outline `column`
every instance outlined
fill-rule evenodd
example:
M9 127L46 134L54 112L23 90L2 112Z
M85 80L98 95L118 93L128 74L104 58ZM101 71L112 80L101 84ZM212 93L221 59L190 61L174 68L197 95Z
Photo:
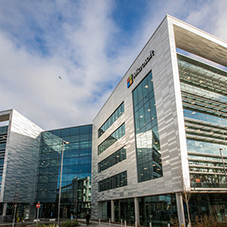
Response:
M7 204L8 203L4 203L2 216L6 216Z
M181 193L176 193L176 199L178 214L179 226L182 226L183 223L185 227L185 217L184 213L183 200Z
M134 202L135 214L135 222L137 222L137 225L140 225L140 220L139 209L139 205L138 198L134 198Z
M114 204L114 200L111 200L111 221L114 222L115 222L115 215Z
M95 206L92 206L93 210L94 208L95 207L96 209L97 206L97 215L97 219L105 219L104 214L103 216L104 202L94 202L97 204L96 208ZM94 214L94 211L93 212Z

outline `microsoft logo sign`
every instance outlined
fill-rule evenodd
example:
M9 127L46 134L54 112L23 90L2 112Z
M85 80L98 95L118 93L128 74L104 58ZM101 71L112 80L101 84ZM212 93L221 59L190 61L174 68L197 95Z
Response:
M127 88L129 88L133 82L133 75L131 74L127 80Z
M155 50L151 50L148 56L141 65L141 66L136 69L134 73L131 74L127 80L127 88L128 88L132 85L133 81L137 76L143 69L152 58L155 54L154 51Z

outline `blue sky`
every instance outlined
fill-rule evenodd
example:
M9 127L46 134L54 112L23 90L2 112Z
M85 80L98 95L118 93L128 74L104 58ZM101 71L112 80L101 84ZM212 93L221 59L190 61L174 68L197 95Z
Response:
M208 32L222 39L227 41L227 12L227 0L114 0L32 0L0 0L0 7L0 110L4 110L14 108L45 130L50 129L91 123L97 113L150 37L166 15L169 14Z

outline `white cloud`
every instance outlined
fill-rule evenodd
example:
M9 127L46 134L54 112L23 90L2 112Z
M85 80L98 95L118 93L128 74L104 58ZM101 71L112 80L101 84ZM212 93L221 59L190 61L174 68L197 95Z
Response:
M105 88L104 81L115 81L111 72L111 66L105 52L113 31L114 25L108 18L109 7L104 1L100 1L99 4L92 3L79 6L76 12L79 17L80 27L75 22L65 23L67 22L60 23L62 31L66 33L62 36L54 37L55 31L48 33L48 26L45 21L48 17L47 8L52 14L53 6L49 5L46 9L42 11L38 18L35 17L33 24L37 27L37 22L43 30L44 36L44 42L47 42L51 55L46 56L35 49L31 50L28 49L29 45L22 45L25 40L33 40L36 34L35 32L31 31L31 37L28 37L31 27L27 28L21 25L26 20L16 8L14 16L15 24L11 21L13 28L13 35L17 36L19 33L16 28L22 28L23 35L15 41L15 37L12 37L12 33L8 34L3 32L0 33L1 44L0 57L0 73L1 87L0 94L4 99L4 103L1 103L1 109L5 109L14 108L41 126L47 128L58 127L62 127L79 124L91 123L101 105L110 93L110 88ZM36 5L29 5L23 9L28 10L30 14L37 10L41 10L44 4ZM64 8L59 12L64 14L70 10ZM59 1L62 7L65 7L63 2ZM15 15L18 15L19 21L16 21ZM62 81L57 77L62 76ZM69 20L68 15L65 20ZM56 8L60 7L57 3Z
M137 29L132 31L127 37L131 39L123 47L119 41L120 29L112 17L117 1L88 1L84 0L72 1L59 0L53 1L29 1L1 0L0 6L0 96L3 100L0 104L0 110L14 108L45 129L49 129L89 123L91 122L118 82L124 74L166 14L170 14L202 28L204 27L212 32L225 38L226 34L221 28L226 16L222 10L226 5L225 0L213 1L201 1L197 4L184 0L176 0L172 1L162 0L156 2L152 1L147 5L146 10L138 21ZM221 16L212 15L212 9ZM215 28L210 27L209 20ZM200 8L204 9L200 14ZM61 81L58 76L62 77Z

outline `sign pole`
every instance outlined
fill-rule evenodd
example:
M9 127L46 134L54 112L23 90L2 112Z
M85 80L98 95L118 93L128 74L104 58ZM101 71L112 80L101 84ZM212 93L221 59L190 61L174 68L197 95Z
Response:
M38 222L39 212L39 208L37 208L37 218L36 227L38 226Z
M38 222L39 214L40 203L39 201L36 205L37 211L37 216L36 227L38 226Z

